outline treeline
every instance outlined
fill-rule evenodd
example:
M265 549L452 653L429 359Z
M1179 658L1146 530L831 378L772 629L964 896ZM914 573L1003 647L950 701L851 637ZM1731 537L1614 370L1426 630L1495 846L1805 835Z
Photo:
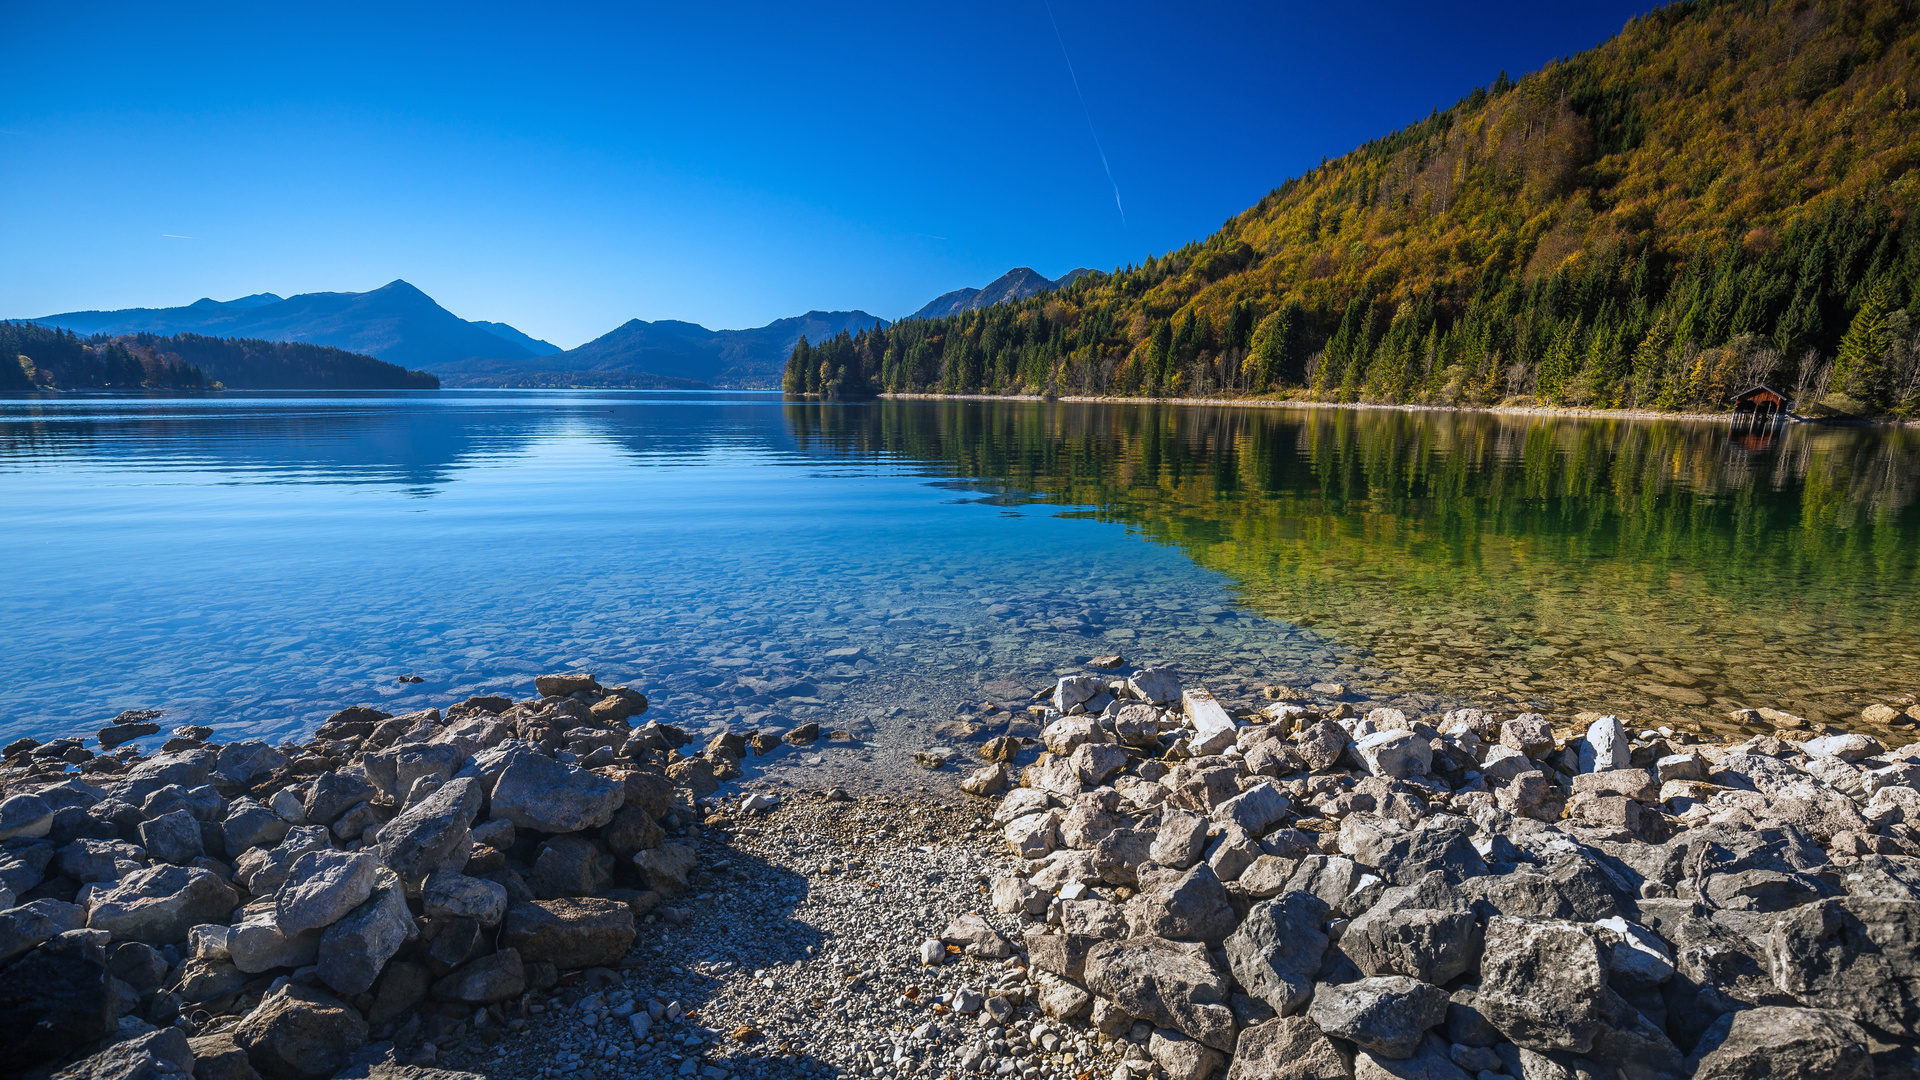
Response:
M211 337L188 333L167 337L146 333L114 337L81 338L70 331L23 322L0 322L0 358L12 358L12 363L0 362L0 391L20 392L37 389L408 389L436 389L438 377L337 348L300 343Z
M887 392L1040 393L1145 396L1279 395L1325 401L1478 405L1508 403L1697 411L1725 408L1728 395L1762 382L1793 395L1801 410L1920 414L1920 224L1920 20L1909 2L1786 4L1722 0L1672 5L1632 22L1611 42L1513 82L1503 76L1450 108L1284 184L1205 241L1026 301L795 347L783 383L790 393L853 395Z

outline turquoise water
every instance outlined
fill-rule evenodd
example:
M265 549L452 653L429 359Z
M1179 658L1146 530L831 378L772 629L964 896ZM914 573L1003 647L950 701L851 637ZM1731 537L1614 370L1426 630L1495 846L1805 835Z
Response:
M698 729L778 727L809 718L900 750L1006 730L1005 706L1105 652L1173 665L1233 703L1257 704L1261 685L1336 680L1357 688L1353 703L1617 711L1635 724L1723 725L1730 709L1767 706L1846 726L1870 703L1910 706L1920 685L1920 429L1738 428L1723 424L1384 411L1012 402L787 402L771 393L444 391L420 393L47 397L0 400L0 633L8 698L0 738L91 732L123 708L163 708L167 726L203 722L227 737L296 735L348 703L414 709L484 692L531 695L533 674L576 667L647 691L656 717Z
M981 496L939 462L803 449L778 394L449 391L423 394L223 395L198 398L76 397L0 402L1 628L10 705L0 720L0 738L90 732L123 708L165 708L165 724L209 723L225 737L294 735L348 703L409 710L489 691L529 696L533 674L576 667L648 690L656 717L701 728L774 726L809 718L872 735L932 728L1009 689L985 684L1009 677L1035 689L1092 655L1120 649L1236 683L1284 669L1309 674L1333 655L1316 636L1236 608L1229 581L1118 525L1062 516L1060 507Z

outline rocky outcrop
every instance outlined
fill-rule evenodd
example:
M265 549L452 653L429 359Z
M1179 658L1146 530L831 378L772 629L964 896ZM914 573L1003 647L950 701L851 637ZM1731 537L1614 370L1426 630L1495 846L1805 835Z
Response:
M998 751L1018 785L1000 797L995 820L1021 869L987 888L1032 968L1091 996L1083 1023L1133 1039L1124 1078L1167 1077L1498 1078L1867 1077L1920 1059L1920 743L1895 750L1859 734L1716 745L1671 730L1635 731L1618 716L1496 716L1468 708L1430 717L1287 702L1233 714L1202 689L1169 687L1164 672L1061 679L1032 764Z
M167 751L144 759L128 748L111 757L84 757L84 778L75 778L64 759L21 751L0 774L0 1031L37 1033L11 1067L69 1063L64 1077L106 1080L316 1080L334 1075L362 1042L416 1028L442 1008L483 1008L553 984L566 971L624 965L637 918L698 876L700 857L686 834L697 818L694 792L670 779L668 762L689 739L666 725L633 726L647 700L626 686L603 689L588 675L542 677L547 696L517 703L492 697L396 717L361 706L334 715L304 745L212 744L207 728L184 729ZM736 768L733 756L780 745L770 736L716 743L714 769ZM160 1037L119 1038L156 1025Z

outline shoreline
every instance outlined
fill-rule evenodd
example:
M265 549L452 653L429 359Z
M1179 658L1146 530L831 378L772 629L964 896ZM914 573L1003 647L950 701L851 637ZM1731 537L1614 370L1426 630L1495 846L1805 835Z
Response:
M1343 686L1224 703L1166 668L1088 668L1036 694L1025 713L1039 738L989 734L955 752L922 752L920 790L862 797L809 789L762 765L850 736L818 726L714 736L702 747L675 726L640 721L645 695L579 674L540 676L537 698L479 698L401 716L350 706L300 742L219 744L208 727L179 729L156 755L74 753L78 740L9 747L0 781L0 972L71 987L51 1003L0 993L0 1020L60 1007L65 1028L19 1075L40 1079L83 1057L89 1077L136 1053L210 1080L403 1080L422 1067L528 1080L611 1080L611 1076L824 1077L1252 1078L1301 1057L1342 1075L1576 1076L1600 1067L1678 1078L1712 1055L1775 1053L1743 1023L1822 1024L1823 1046L1891 1069L1920 1064L1920 1034L1871 1006L1891 992L1820 936L1794 937L1806 911L1844 920L1888 904L1920 918L1920 742L1897 748L1787 716L1759 716L1782 730L1734 741L1664 729L1631 731L1613 716L1353 708ZM1553 1023L1613 1032L1583 1049L1556 1043L1507 1003L1537 999ZM1700 957L1729 954L1795 977L1762 994ZM101 731L102 750L158 737L157 716L129 712ZM1593 987L1547 977L1561 970L1599 970ZM1667 1008L1676 978L1706 994Z
M874 396L880 400L926 400L1055 402L1101 404L1159 404L1219 407L1282 408L1484 414L1579 419L1626 419L1700 421L1731 424L1743 418L1739 413L1677 413L1652 410L1611 410L1568 407L1526 406L1476 406L1368 403L1343 403L1264 398L1137 397L1080 395L884 393ZM1920 427L1920 421L1889 418L1805 418L1788 415L1780 418L1780 424L1843 427L1863 426ZM790 395L786 397L813 400L835 400L816 395Z

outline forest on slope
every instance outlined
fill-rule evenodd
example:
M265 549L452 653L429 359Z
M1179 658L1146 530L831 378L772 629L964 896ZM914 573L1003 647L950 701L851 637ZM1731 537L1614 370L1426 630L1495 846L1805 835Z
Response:
M147 333L83 338L70 331L24 322L0 322L0 359L12 358L14 363L0 362L0 393L46 389L348 389L438 389L436 376L337 348L302 343L209 337L186 332L168 337Z
M1763 383L1793 395L1801 412L1920 415L1920 171L1920 6L1908 0L1686 0L1637 18L1606 43L1513 81L1505 75L1452 106L1284 183L1203 241L1027 300L795 346L782 383L790 393L854 395L884 392L1017 393L1191 397L1273 395L1321 401L1463 405L1520 404L1698 411L1725 409L1730 394Z

